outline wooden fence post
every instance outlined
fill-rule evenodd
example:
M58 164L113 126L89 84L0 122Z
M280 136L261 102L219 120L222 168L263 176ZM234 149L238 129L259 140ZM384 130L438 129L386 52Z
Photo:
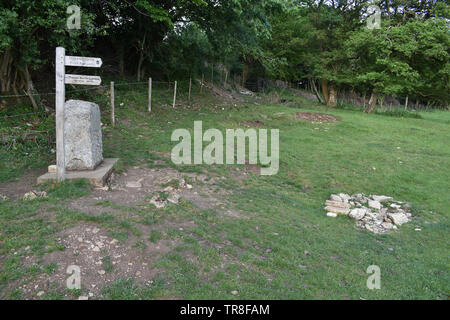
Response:
M191 97L191 92L192 82L192 78L190 78L189 83L189 93L188 100L190 103Z
M56 50L55 73L56 79L56 93L55 97L56 117L56 139L57 173L57 179L59 183L65 180L65 154L64 131L64 122L65 118L64 114L65 96L65 49L62 47L57 47Z
M111 100L111 123L114 128L115 126L115 99L114 86L114 82L111 82L110 96Z
M202 73L202 77L201 86L200 92L202 95L203 91L204 79L204 73Z
M148 96L148 110L150 114L152 110L152 79L150 76L149 81L149 87L148 91L149 89Z
M175 81L174 90L173 106L174 109L176 105L176 101L177 87L177 81Z

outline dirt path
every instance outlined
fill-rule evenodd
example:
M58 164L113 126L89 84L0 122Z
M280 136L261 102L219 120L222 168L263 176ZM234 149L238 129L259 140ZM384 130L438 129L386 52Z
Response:
M12 200L16 200L22 197L26 193L31 191L35 189L36 185L37 178L41 175L47 171L44 169L37 169L39 170L34 170L27 173L14 181L9 182L0 184L0 195L4 195L8 197L8 198Z

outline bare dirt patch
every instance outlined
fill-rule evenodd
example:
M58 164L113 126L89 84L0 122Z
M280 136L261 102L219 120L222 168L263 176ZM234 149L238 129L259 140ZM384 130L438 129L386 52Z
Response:
M339 119L333 115L321 113L301 112L299 112L295 114L295 118L304 121L308 121L314 123L323 123L334 122L339 121Z
M228 191L211 187L219 179L216 177L209 177L203 174L187 173L183 173L170 168L155 168L151 169L147 168L134 167L127 169L122 175L114 175L112 180L110 189L95 189L89 196L74 200L69 203L70 208L93 214L100 214L105 210L101 206L95 205L99 202L104 201L109 201L119 206L135 207L144 204L148 204L152 196L164 191L169 186L184 183L189 184L190 182L194 184L191 188L175 188L178 195L184 199L190 201L201 209L207 209L215 207L221 201L216 196L227 195Z
M31 254L23 258L23 264L29 268L35 265L45 268L50 267L51 271L40 274L30 280L19 280L10 284L9 288L20 288L25 299L44 299L47 294L62 293L64 299L78 299L74 294L66 291L67 271L68 266L79 266L81 271L82 296L87 296L91 299L101 298L102 289L120 279L133 278L141 286L151 286L154 278L164 271L153 266L156 261L179 245L178 240L170 240L165 230L173 228L187 233L196 223L185 218L179 219L171 217L150 225L133 222L133 227L137 232L130 232L125 239L116 238L109 228L93 223L80 222L56 234L56 242L64 249L46 254L40 258ZM233 191L224 187L223 182L227 178L207 171L203 173L184 173L171 168L128 167L122 174L116 174L112 177L109 187L95 189L84 197L67 201L64 205L70 209L92 215L110 214L121 218L132 217L135 213L132 209L150 205L152 196L171 188L180 195L180 199L190 202L201 210L213 209L223 216L233 219L250 219L239 211L228 205L226 199ZM32 183L22 182L19 197L32 188ZM153 231L158 231L161 235L161 240L149 238ZM246 172L245 167L239 169L242 175Z
M156 243L146 242L146 248L135 248L131 246L131 239L125 243L121 243L107 235L106 230L90 225L80 224L75 227L62 231L58 236L58 242L66 249L62 251L56 251L46 255L42 259L42 265L52 264L57 266L52 274L43 274L21 287L27 299L37 299L50 290L56 290L63 293L67 286L67 278L71 275L67 273L68 266L76 266L80 268L81 278L82 294L94 299L100 296L102 288L120 279L134 278L136 282L144 285L151 286L154 278L159 271L151 265L159 258L170 251L177 243L172 240L161 240ZM70 299L74 298L66 294L65 298Z
M16 200L24 196L24 194L31 191L35 188L36 184L37 178L41 175L47 170L41 169L39 170L34 170L25 174L25 175L18 179L17 180L1 184L0 185L0 194L2 194L13 200Z

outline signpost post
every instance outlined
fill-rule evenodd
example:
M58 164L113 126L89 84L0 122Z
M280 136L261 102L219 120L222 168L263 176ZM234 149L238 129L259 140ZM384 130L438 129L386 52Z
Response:
M56 113L56 144L57 166L57 174L58 182L64 181L65 177L65 157L64 134L64 115L65 93L65 49L61 47L56 47L56 60L55 64L56 68L56 87L55 85L56 93L55 103Z
M64 124L65 84L86 85L101 85L101 78L97 76L75 75L65 73L65 66L84 67L99 68L102 64L102 60L99 58L68 56L65 55L65 49L62 47L56 47L55 76L56 83L55 87L56 93L55 103L56 111L56 143L57 165L57 178L59 183L65 180L65 155L64 132Z

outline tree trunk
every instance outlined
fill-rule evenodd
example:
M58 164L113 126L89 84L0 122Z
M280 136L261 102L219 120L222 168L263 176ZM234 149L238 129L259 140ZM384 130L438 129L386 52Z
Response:
M320 95L318 91L316 86L315 81L313 78L311 81L311 85L317 98L320 103L324 103L324 101Z
M30 99L31 102L34 109L34 110L38 110L39 109L37 104L33 96L34 92L35 92L34 87L31 76L29 72L28 66L26 64L25 69L25 75L27 86L26 84L27 90L26 88L26 93Z
M245 65L243 69L242 76L242 87L245 87L245 83L246 84L249 73L249 69L248 65Z
M324 78L321 79L322 85L322 91L325 102L328 106L329 97L328 80Z
M124 47L121 43L120 45L118 45L119 64L119 68L120 76L123 78L125 74L125 70L124 55Z
M140 55L137 68L137 81L139 82L141 79L141 70L143 62L143 52L141 52Z
M332 107L336 107L337 105L337 91L334 86L330 86L329 98L328 101L327 106Z
M372 113L374 111L378 98L379 94L375 92L372 92L369 102L369 103L367 107L364 111L366 113Z
M13 59L12 58L9 51L5 51L1 56L0 67L0 87L1 92L6 92L10 90L11 84L11 72Z
M408 107L409 97L408 95L407 95L405 103L405 111L406 111Z
M137 70L137 81L139 82L142 78L142 65L144 61L145 57L145 47L146 39L146 35L145 33L142 41L143 42L139 43L138 49L139 47L139 58Z

